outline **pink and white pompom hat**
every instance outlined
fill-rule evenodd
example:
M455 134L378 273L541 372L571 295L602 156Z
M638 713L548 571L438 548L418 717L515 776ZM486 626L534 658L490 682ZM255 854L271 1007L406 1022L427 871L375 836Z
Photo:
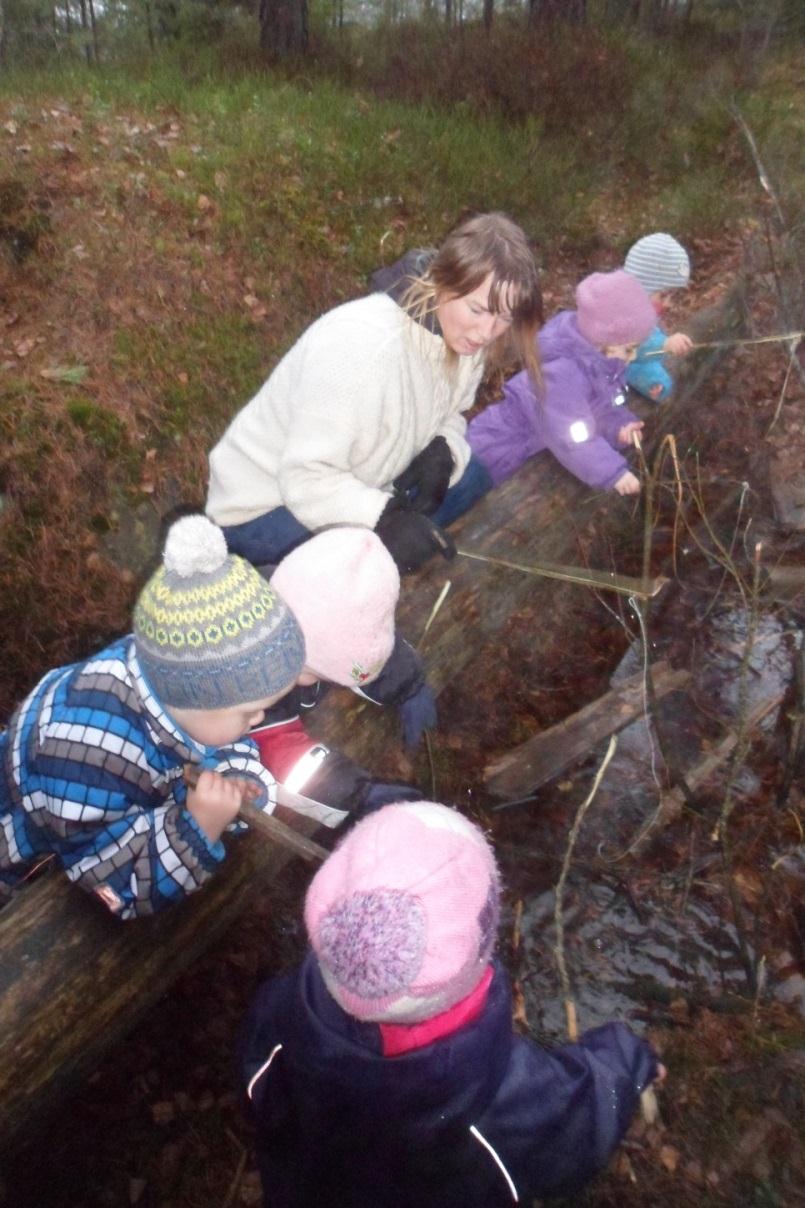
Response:
M306 896L305 924L329 992L346 1012L362 1020L410 1024L433 1018L464 998L475 988L485 972L493 952L499 918L500 880L492 851L481 830L453 808L425 801L390 804L358 823L316 873Z

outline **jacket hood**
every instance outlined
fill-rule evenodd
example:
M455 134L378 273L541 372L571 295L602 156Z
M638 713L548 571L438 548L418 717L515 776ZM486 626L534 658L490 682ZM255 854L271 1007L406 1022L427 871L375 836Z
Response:
M382 267L374 272L370 278L370 286L373 292L384 292L400 305L406 293L415 278L424 276L434 255L433 249L412 249L391 265ZM418 321L432 334L441 336L441 329L435 314L431 312Z
M476 1020L453 1034L421 1049L391 1058L382 1055L379 1026L355 1020L341 1009L326 989L314 956L310 953L302 966L299 985L302 1003L283 1038L282 1061L293 1063L298 1082L309 1087L316 1114L334 1119L345 1117L365 1121L368 1137L382 1127L377 1105L384 1105L394 1122L394 1143L400 1147L418 1144L420 1137L431 1146L435 1132L465 1131L489 1106L504 1076L509 1061L512 1039L509 989L505 976L497 963L484 1010Z
M551 318L539 332L538 341L540 354L543 366L557 359L569 357L578 361L601 358L601 353L582 336L578 328L575 311L568 310L560 312Z

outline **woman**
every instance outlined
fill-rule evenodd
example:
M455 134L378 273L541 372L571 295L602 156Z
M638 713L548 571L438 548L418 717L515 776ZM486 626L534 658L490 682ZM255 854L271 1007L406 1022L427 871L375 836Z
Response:
M512 351L538 377L534 337L542 315L535 263L522 230L503 214L490 213L462 221L434 254L412 253L384 274L387 290L343 305L317 319L283 358L257 394L235 418L211 454L207 513L223 527L231 550L258 564L275 562L314 531L331 524L365 525L376 531L403 572L415 569L436 552L451 557L453 545L437 526L456 518L490 487L486 470L470 456L462 413L472 406L485 366Z

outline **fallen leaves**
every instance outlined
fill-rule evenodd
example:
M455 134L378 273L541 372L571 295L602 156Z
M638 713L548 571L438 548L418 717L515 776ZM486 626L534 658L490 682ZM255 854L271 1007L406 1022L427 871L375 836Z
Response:
M659 1154L659 1160L664 1169L671 1174L675 1173L679 1164L681 1155L679 1150L671 1145L665 1144L660 1147Z
M37 345L43 342L43 337L32 336L24 338L18 341L13 345L13 349L16 356L21 359L25 359L33 350Z

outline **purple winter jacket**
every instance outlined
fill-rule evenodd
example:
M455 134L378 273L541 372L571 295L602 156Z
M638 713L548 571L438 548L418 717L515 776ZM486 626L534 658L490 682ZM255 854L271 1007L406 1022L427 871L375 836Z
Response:
M618 430L637 418L625 405L625 362L606 357L579 333L575 311L563 311L552 317L537 336L544 374L544 392L538 397L526 370L515 375L505 384L503 401L489 406L471 421L466 435L472 449L486 467L496 485L510 476L531 456L547 448L574 475L595 489L610 489L630 467L617 448Z

